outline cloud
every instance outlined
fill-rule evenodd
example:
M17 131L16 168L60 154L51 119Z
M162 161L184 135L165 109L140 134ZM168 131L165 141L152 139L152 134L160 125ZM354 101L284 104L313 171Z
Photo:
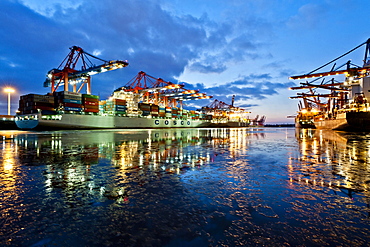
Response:
M185 83L185 88L190 89L194 89L199 90L206 93L221 101L231 104L231 97L236 94L236 102L235 106L244 107L248 107L257 106L256 100L261 100L273 95L277 95L279 90L285 90L294 85L294 83L292 82L277 83L273 82L274 78L269 74L252 74L252 75L244 77L234 81L231 81L225 84L212 87L206 87L204 84L200 83L194 85Z
M325 14L327 14L329 6L328 6L324 4L317 4L309 3L299 8L298 13L290 18L286 23L289 28L296 29L310 29L314 28L323 23L323 20L325 20Z
M47 17L52 17L57 9L67 12L71 9L73 9L77 8L81 4L83 0L50 0L46 1L34 0L20 0L21 3L30 8L37 13Z
M223 72L227 69L226 65L217 63L217 61L215 61L211 64L207 64L200 62L196 62L190 65L189 68L191 71L195 71L206 74L209 73L219 73Z
M130 64L128 68L124 68L118 72L111 72L93 77L93 93L100 93L102 98L108 96L113 88L123 85L140 71L172 81L187 70L203 74L222 74L242 61L262 59L272 55L259 50L268 45L259 34L264 32L268 37L271 27L268 22L260 18L234 16L218 20L211 19L206 13L198 17L187 14L179 15L165 9L156 1L147 0L139 1L129 0L77 1L75 5L62 6L58 0L42 9L23 4L17 1L6 0L0 2L0 8L4 14L0 16L0 48L2 59L0 59L0 71L8 71L7 75L1 75L0 82L10 80L26 93L44 93L49 90L42 87L46 72L60 64L69 52L68 48L74 45L80 46L86 51L105 60L128 60ZM271 95L277 94L277 90L286 86L285 84L274 83L271 74L240 75L240 79L212 88L205 87L204 84L189 85L194 88L198 86L209 94L226 101L234 94L239 95L239 102L265 98ZM256 103L242 103L251 106Z

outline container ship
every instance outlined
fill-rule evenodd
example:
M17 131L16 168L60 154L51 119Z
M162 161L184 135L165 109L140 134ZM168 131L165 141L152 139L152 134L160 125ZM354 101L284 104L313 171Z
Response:
M295 117L296 127L352 131L363 130L370 130L370 61L369 57L370 47L370 39L344 54L307 74L294 76L289 79L302 79L306 80L312 78L312 81L301 82L299 86L290 88L294 90L306 90L305 92L301 92L290 98L295 99L300 99L298 115ZM365 54L362 66L353 64L350 60L342 65L336 67L336 61L350 53L365 45ZM316 72L329 65L333 63L331 71L321 72ZM339 77L344 75L344 79Z
M255 119L251 120L247 114L252 113L247 110L239 107L234 106L235 95L233 95L231 104L228 104L222 101L215 99L213 102L206 106L202 107L199 111L206 115L206 116L210 116L211 122L208 127L247 127L251 125L256 120L259 124L264 123L264 119L260 121L259 120L257 115L257 120Z
M209 99L213 97L197 91L184 89L184 85L171 83L149 75L141 71L125 85L115 90L109 98L103 100L97 95L91 94L91 75L126 67L129 62L117 60L106 61L89 54L79 47L73 45L70 52L59 67L48 72L44 87L51 87L51 92L45 95L33 94L24 95L20 97L18 113L15 118L15 122L18 128L23 129L105 129L138 128L183 128L206 127L220 124L219 120L215 114L216 108L212 112L199 110L188 110L183 108L183 102L188 100ZM228 126L235 127L248 126L249 120L244 117L236 117L236 112L228 112L227 118ZM96 66L87 63L91 57L103 61L102 65ZM76 65L79 60L83 61L81 70L75 70ZM64 86L64 90L58 92L58 88ZM86 93L81 93L82 88L86 88ZM235 107L240 115L242 110Z

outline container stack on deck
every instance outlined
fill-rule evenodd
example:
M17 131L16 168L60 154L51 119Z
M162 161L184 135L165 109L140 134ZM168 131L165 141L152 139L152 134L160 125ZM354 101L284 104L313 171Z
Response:
M105 112L106 110L105 111L106 107L106 100L102 100L98 102L99 106L99 111L101 112Z
M199 119L199 113L195 111L191 110L190 113L191 120L192 119Z
M211 121L213 117L212 115L206 115L206 120L207 120Z
M82 100L82 96L80 93L64 91L60 91L62 92L55 92L55 99L57 108L62 110L62 109L67 112L81 112L83 109Z
M82 111L89 113L99 113L99 96L95 95L83 94L82 97L83 108L84 110Z
M200 115L200 119L205 120L212 120L212 115L208 115L205 113L201 113Z
M159 106L159 117L164 118L166 117L166 108L163 106Z
M152 112L150 112L153 117L158 117L159 115L159 106L154 104L152 106L151 104L150 111Z
M142 111L142 116L149 116L151 111L151 104L145 103L139 103L139 105L138 105L140 110Z
M181 118L183 119L187 119L189 114L189 110L184 109L183 108L182 112L181 116L182 114Z
M167 118L171 118L172 116L172 111L171 107L166 107L165 110L165 117Z
M171 117L174 118L178 118L179 109L175 107L172 107L171 114L172 112Z
M24 114L37 113L39 109L45 113L50 113L55 111L54 104L54 97L50 95L27 94L20 97L19 104L19 110L21 114Z
M116 115L121 115L119 114L125 115L127 111L127 101L122 99L117 99L113 98L105 101L105 105L103 108L106 113Z

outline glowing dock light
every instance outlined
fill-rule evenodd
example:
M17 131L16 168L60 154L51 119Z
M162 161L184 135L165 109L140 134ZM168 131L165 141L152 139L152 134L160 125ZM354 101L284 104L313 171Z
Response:
M177 84L172 84L168 85L164 88L171 89L176 89L181 88L184 86Z
M10 115L10 94L15 92L16 91L12 88L8 87L6 88L4 88L4 93L7 93L8 95L8 115Z
M10 94L15 92L16 91L12 88L8 88L10 87L6 88L5 87L4 92L8 94L8 115L10 115Z

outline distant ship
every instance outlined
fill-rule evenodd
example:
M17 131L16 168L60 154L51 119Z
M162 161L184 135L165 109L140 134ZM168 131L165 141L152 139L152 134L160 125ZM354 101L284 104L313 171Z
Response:
M213 102L206 106L202 107L199 111L203 113L212 117L209 127L247 127L251 125L254 120L249 119L248 115L250 112L245 109L238 107L234 106L235 95L233 95L231 104L228 104L222 101L215 99ZM264 123L264 118L262 119L257 123Z
M304 75L292 76L291 79L300 79L317 78L310 82L304 82L299 86L290 88L294 90L300 89L304 89L308 92L301 93L297 93L298 96L290 97L296 99L303 99L304 107L300 101L298 114L296 117L296 127L339 130L370 130L370 98L370 61L368 57L370 50L370 39L350 51L309 73ZM364 62L362 66L355 65L350 61L338 67L333 66L331 71L327 72L315 72L318 70L332 63L362 46L366 44L365 57ZM337 75L345 75L344 81L337 81ZM327 90L328 93L319 93L319 90ZM309 125L300 124L307 120ZM332 77L328 81L327 77ZM318 82L319 78L323 81Z

